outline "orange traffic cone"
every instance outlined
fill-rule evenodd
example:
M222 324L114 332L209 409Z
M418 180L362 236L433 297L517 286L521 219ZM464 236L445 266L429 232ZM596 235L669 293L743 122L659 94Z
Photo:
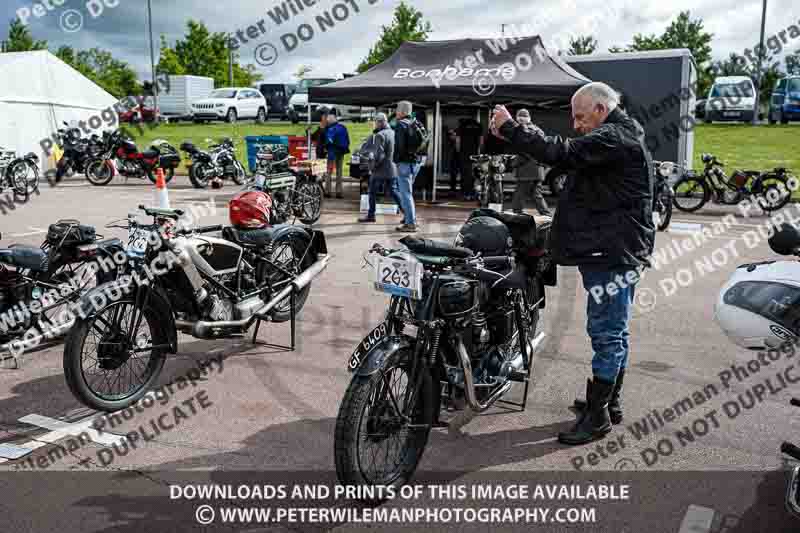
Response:
M164 173L163 169L159 167L156 170L156 184L155 199L157 208L170 209L169 197Z

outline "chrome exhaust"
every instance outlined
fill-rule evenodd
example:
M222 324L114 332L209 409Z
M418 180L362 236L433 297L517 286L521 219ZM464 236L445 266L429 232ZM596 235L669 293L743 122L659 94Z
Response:
M300 291L324 271L330 260L330 255L325 255L304 271L268 302L248 317L232 321L202 321L194 322L180 321L180 325L176 322L176 327L191 328L191 334L198 338L207 338L213 329L238 329L245 331L252 325L259 315L265 315L291 294L293 290Z
M473 376L470 357L467 351L462 338L458 335L456 350L462 365L464 376L464 387L468 405L472 411L480 413L488 409L508 391L514 382L508 380L501 386L484 402L480 402L477 398ZM540 332L533 340L529 342L529 362L532 363L532 356L541 344L545 336L545 332Z

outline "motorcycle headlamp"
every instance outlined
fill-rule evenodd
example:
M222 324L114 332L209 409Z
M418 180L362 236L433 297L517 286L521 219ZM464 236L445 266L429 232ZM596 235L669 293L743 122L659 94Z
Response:
M664 162L658 167L658 171L661 176L666 177L670 176L673 172L674 168L674 164L670 162Z

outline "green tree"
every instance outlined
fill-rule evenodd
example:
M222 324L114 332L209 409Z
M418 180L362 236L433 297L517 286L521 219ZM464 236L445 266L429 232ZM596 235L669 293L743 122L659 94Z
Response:
M392 23L388 26L382 26L382 34L378 41L369 51L357 68L357 72L362 73L387 59L406 41L425 41L432 30L431 23L423 20L423 14L419 11L402 1L395 10Z
M743 56L739 55L735 53L731 53L727 59L713 62L710 68L710 73L716 76L746 76L750 74L747 64L747 59Z
M47 49L47 42L34 39L31 34L29 28L18 19L13 19L10 23L5 52L20 52L36 50L42 50Z
M570 37L569 40L569 48L567 51L567 55L581 55L592 54L597 50L598 44L597 40L591 35L584 36Z
M214 78L216 86L227 86L229 82L229 36L223 32L210 32L202 22L191 20L187 21L187 31L183 39L177 40L171 48L162 34L160 56L157 68L157 73L173 75L183 75L187 74ZM238 86L250 86L255 82L261 80L262 76L256 72L256 68L253 64L239 65L239 53L233 52L233 85Z

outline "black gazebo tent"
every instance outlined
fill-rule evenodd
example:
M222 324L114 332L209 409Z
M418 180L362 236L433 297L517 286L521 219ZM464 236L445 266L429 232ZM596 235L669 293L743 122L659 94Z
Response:
M388 59L359 75L325 85L310 88L309 101L324 103L345 103L364 106L386 106L401 100L408 100L421 105L436 105L433 151L434 162L433 175L434 180L433 197L434 202L439 167L441 104L488 106L495 102L543 107L560 106L566 104L577 89L590 81L558 58L549 55L538 36L519 38L477 39L425 42L406 42Z

